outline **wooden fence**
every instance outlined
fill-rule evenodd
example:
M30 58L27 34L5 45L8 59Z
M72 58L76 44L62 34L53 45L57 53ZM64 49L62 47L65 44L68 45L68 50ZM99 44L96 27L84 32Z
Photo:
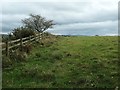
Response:
M30 43L34 41L37 41L41 39L41 34L35 34L37 35L28 36L30 37L21 38L16 40L12 40L11 42L11 40L4 42L0 43L0 44L2 47L2 52L5 51L6 56L9 56L9 50L16 47L20 46L22 49L22 46L28 42Z

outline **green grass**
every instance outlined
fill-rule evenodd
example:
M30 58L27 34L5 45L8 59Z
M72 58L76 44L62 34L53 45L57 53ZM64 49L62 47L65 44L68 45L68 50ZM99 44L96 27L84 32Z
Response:
M57 38L57 40L51 45L40 47L42 46L38 45L33 49L26 62L17 63L13 66L9 67L9 69L4 69L3 72L3 87L19 88L23 88L27 87L32 88L57 88L55 87L61 88L59 87L68 88L74 88L72 87L83 88L99 87L104 88L114 88L119 85L118 84L118 75L119 77L118 70L118 37L106 36L95 36L91 37L87 36L73 36L69 37L63 37Z

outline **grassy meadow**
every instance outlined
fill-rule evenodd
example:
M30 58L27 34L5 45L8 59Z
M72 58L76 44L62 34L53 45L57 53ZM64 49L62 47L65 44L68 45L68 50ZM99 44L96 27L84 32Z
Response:
M45 41L44 40L44 45L40 45L40 44L35 45L30 54L28 55L26 60L22 62L16 63L15 63L9 67L3 69L3 88L96 88L94 87L103 88L114 88L118 86L118 75L119 77L118 70L118 37L116 36L70 36L68 37L60 36L57 38L49 39Z

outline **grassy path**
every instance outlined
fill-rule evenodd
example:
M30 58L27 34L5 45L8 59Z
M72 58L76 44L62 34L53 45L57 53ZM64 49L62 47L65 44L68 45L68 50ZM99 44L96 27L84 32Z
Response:
M48 88L53 87L51 88L58 87L78 87L82 88L99 87L115 88L117 85L118 75L117 70L118 72L118 42L117 37L85 37L83 36L79 37L75 36L77 37L60 37L55 43L50 46L48 46L42 47L38 45L36 48L34 48L32 52L27 59L27 60L28 61L15 64L13 68L12 66L11 69L7 70L8 69L3 70L3 87L30 87L35 88L39 87L44 88Z

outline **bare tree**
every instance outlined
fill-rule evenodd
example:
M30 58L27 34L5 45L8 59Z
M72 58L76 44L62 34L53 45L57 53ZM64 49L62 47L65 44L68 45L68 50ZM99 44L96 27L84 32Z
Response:
M53 20L47 20L43 17L39 15L36 15L30 14L30 17L23 20L21 21L24 23L25 27L27 27L40 33L41 33L48 29L48 28L52 28L53 24L54 26Z

